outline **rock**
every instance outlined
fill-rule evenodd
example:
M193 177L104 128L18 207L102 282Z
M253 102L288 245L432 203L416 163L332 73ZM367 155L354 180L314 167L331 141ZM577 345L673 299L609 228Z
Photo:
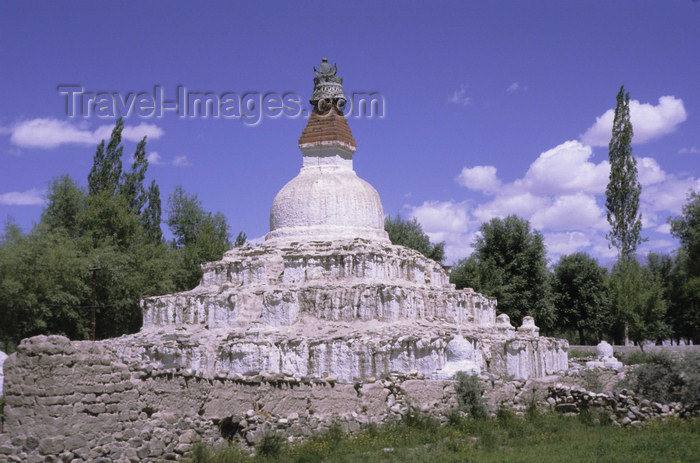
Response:
M198 435L193 429L189 429L184 432L179 436L178 441L179 444L191 444L197 440L199 436Z

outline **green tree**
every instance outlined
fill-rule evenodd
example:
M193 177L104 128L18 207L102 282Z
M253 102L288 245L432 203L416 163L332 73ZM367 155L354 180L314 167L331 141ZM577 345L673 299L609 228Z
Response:
M55 179L49 184L47 195L47 203L42 213L41 222L46 225L49 229L54 230L63 229L69 237L76 238L82 235L82 226L80 219L84 213L86 206L86 195L84 191L70 176L66 174Z
M0 339L6 349L16 346L22 338L43 333L63 334L75 339L85 338L89 330L88 319L80 306L89 293L89 287L84 283L87 276L87 262L84 254L78 249L76 241L67 235L65 229L52 230L40 224L30 234L25 234L14 224L8 223L0 239L0 311L2 318L0 325Z
M224 253L232 247L225 217L220 213L212 214L204 210L196 195L188 195L181 186L177 186L173 194L168 197L168 216L167 223L173 234L173 248L178 250L181 261L180 271L176 279L177 289L182 290L190 289L197 285L202 276L201 263L221 259Z
M146 143L146 136L137 145L130 171L122 174L122 180L118 187L119 194L124 197L128 206L133 213L140 215L143 208L147 200L147 195L143 184L148 166L148 162L145 149Z
M598 265L597 261L584 253L576 253L568 256L562 256L554 269L552 284L552 289L556 314L556 325L562 329L576 331L579 336L579 341L581 345L587 344L587 340L599 342L610 324L609 309L607 298L607 279L606 270Z
M421 253L430 259L440 262L444 261L445 253L444 248L446 243L442 242L436 244L432 244L427 234L423 232L422 227L415 217L409 220L404 220L398 214L394 220L389 216L385 217L385 222L384 227L392 244L399 245L411 248Z
M542 236L537 230L531 231L529 222L512 214L504 219L495 218L480 227L480 234L474 242L475 250L469 258L459 262L451 274L451 280L459 288L470 287L475 290L497 298L499 311L507 314L513 322L519 325L525 315L533 316L544 331L552 330L554 322L554 315L546 257L546 250Z
M629 338L643 348L643 341L659 341L668 337L671 332L669 325L665 322L666 306L662 281L647 267L643 267L635 260L619 260L613 268L609 281L609 294L611 305L617 309L617 333L624 335L625 341Z
M611 226L611 230L606 236L610 241L611 246L617 248L621 259L626 261L632 259L638 246L643 240L640 235L642 226L641 221L641 215L638 211L641 186L637 178L637 167L636 160L632 155L631 143L633 135L633 130L630 119L629 104L629 93L625 93L623 85L617 96L617 104L614 117L611 140L609 144L609 155L610 167L609 182L606 189L606 197L607 219Z
M609 157L610 167L609 182L606 189L606 197L607 219L612 228L606 235L611 247L617 248L619 258L616 276L616 281L631 283L636 277L632 275L627 278L620 277L619 272L634 271L635 267L632 263L637 247L643 240L640 235L642 227L641 215L638 211L641 186L637 178L637 169L636 160L632 155L631 145L633 133L629 109L629 93L624 93L624 86L621 86L616 98L617 102L613 120L612 135L609 145ZM625 301L626 294L618 294L617 303L617 312L624 326L625 345L629 342L629 321L642 319L629 312L632 308L640 306L630 301ZM621 287L628 286L624 283Z
M121 159L123 148L121 144L123 127L124 129L123 119L119 117L111 134L110 140L106 147L103 139L97 148L93 161L93 165L88 177L88 191L90 195L94 195L100 192L106 192L110 195L114 195L118 191L122 172L122 163Z
M62 333L77 339L88 337L89 308L91 304L92 280L88 267L96 265L102 269L96 273L97 287L97 338L105 338L139 330L141 323L140 299L146 295L155 295L173 291L178 261L176 252L163 243L160 227L160 199L157 185L154 180L147 192L142 187L148 165L145 148L145 139L138 144L131 170L122 175L121 163L123 122L118 120L108 144L103 141L98 145L89 177L87 194L73 179L66 175L56 179L50 184L41 221L27 236L9 230L4 239L4 247L10 263L13 256L26 255L24 261L35 264L35 268L15 266L5 281L4 294L21 293L23 302L17 307L8 307L0 300L1 307L21 316L22 325L16 327L17 336L23 337L40 333Z
M245 245L247 241L247 235L243 232L241 230L234 241L233 246L236 247L240 247Z
M697 192L691 191L688 196L681 215L670 220L672 235L680 240L681 246L676 256L676 264L673 276L673 286L674 290L671 305L672 315L676 336L700 342L700 196Z
M161 226L161 203L159 187L153 179L146 193L147 202L141 217L141 221L144 231L146 240L153 245L158 245L163 242Z

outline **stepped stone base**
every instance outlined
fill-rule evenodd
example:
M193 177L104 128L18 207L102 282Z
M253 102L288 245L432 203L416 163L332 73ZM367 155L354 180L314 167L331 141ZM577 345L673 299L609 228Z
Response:
M340 382L350 382L388 374L418 372L430 378L450 378L459 370L475 373L486 371L526 379L567 369L568 345L565 341L539 337L538 330L530 317L517 332L504 315L496 319L496 301L468 289L456 291L443 267L412 249L360 239L342 241L273 242L253 247L237 248L226 253L221 261L205 264L201 285L188 292L145 299L142 304L144 313L144 329L139 334L127 337L117 343L120 354L125 360L153 361L167 368L189 369L211 375L223 371L230 375L260 372L298 376L331 377Z

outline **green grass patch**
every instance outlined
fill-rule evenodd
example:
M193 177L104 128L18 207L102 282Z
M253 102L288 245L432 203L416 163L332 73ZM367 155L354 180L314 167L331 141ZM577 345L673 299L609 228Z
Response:
M570 349L568 353L569 360L570 359L588 359L593 358L596 356L595 352L590 352L585 350L571 349Z
M337 426L302 443L290 446L284 441L275 441L273 454L259 452L254 458L232 447L216 450L200 446L188 461L194 463L337 462L360 462L364 463L385 462L493 462L536 463L563 462L598 463L602 461L614 463L639 462L700 462L700 418L688 421L671 420L655 422L642 428L620 428L606 424L604 419L588 415L579 417L566 417L551 413L543 414L532 413L522 418L507 410L500 410L494 420L480 419L453 420L449 426L439 427L429 418L417 416L380 427L372 427L358 434L347 435Z

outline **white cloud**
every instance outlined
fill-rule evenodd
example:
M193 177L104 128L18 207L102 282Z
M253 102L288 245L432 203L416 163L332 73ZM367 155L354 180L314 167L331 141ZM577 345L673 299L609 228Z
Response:
M92 131L81 126L67 121L50 118L37 118L15 124L11 129L11 142L17 146L27 148L51 149L63 144L86 144L90 145L99 143L103 139L108 139L113 127L108 125L101 126ZM125 126L122 135L125 140L134 141L140 141L145 135L155 140L163 135L163 130L152 124L141 123L137 126Z
M160 165L164 164L162 158L158 152L153 151L148 154L147 159L150 165Z
M182 155L180 156L176 156L172 162L173 165L178 167L182 167L189 166L190 164L188 160L186 155Z
M496 217L503 218L509 215L514 214L529 219L533 214L539 210L547 207L550 203L549 198L534 195L528 192L517 194L507 194L500 195L491 201L480 205L473 211L473 216L482 222L486 222Z
M459 184L473 190L482 191L488 193L494 192L500 187L501 183L497 176L497 169L493 166L477 166L470 168L464 167L459 175L456 179Z
M470 98L466 96L466 91L464 86L462 85L459 90L454 91L452 95L448 96L447 102L453 104L459 104L463 106L467 106L470 102Z
M660 167L656 160L652 158L645 157L637 159L638 175L638 179L643 188L664 181L667 175Z
M631 100L629 105L630 111L630 117L634 132L633 143L637 144L642 143L658 138L675 130L678 125L686 120L687 116L682 99L678 99L673 96L661 96L657 106L646 103L641 103L636 100ZM614 109L610 109L597 118L595 123L581 136L581 141L585 144L593 146L607 146L610 141L614 116Z
M45 203L44 195L44 191L35 188L22 192L11 192L0 194L0 204L5 205L41 205Z
M421 224L426 232L434 233L460 233L466 231L470 221L468 215L468 207L467 203L429 201L412 209L411 216L416 218Z
M514 92L520 90L527 90L527 87L520 85L519 82L514 82L505 90L508 92Z
M598 205L594 197L581 192L571 195L565 195L557 197L549 207L541 208L531 215L530 219L532 227L539 230L579 230L586 229L597 230L604 229L607 225L603 210Z
M670 234L671 229L671 225L668 223L664 223L656 228L656 231L659 233L666 234Z
M670 239L656 239L644 242L638 249L638 254L645 255L650 252L663 253L668 253L673 249L678 247L678 243Z
M679 178L673 174L668 174L663 182L659 182L642 189L640 200L640 204L643 214L665 211L675 214L680 214L683 206L686 202L689 190L700 191L700 179L690 178ZM666 221L664 216L663 221Z
M140 141L145 135L149 139L158 139L164 134L163 130L157 126L153 124L142 123L136 126L125 126L122 133L123 138L130 141L136 142Z
M693 147L687 148L683 148L678 151L679 154L700 154L700 149L694 146Z
M471 246L478 224L469 217L469 206L467 202L449 202L429 201L410 209L410 217L418 219L424 231L434 243L445 241L446 262L454 262L471 254L472 250Z
M543 235L545 244L550 255L555 255L558 257L575 253L580 251L589 246L591 242L587 235L581 232L573 231L575 232L555 233L546 233Z
M595 137L609 116L612 124L612 113L606 113L591 127L582 141L570 140L540 154L530 165L522 177L510 182L499 180L497 166L465 166L454 181L469 189L491 195L486 201L474 204L466 201L427 201L410 209L433 241L445 241L448 263L471 254L471 245L482 223L513 214L530 221L532 228L542 232L548 249L548 257L554 262L562 255L580 251L586 252L600 260L614 260L618 251L610 247L605 235L610 227L606 219L605 194L610 168L607 156L599 162L595 162L592 147L584 142L607 146L610 130L596 142ZM688 176L680 177L664 171L657 160L651 157L641 157L637 159L638 178L642 186L639 209L643 222L643 236L650 239L640 251L656 249L665 251L677 246L668 235L670 230L666 221L669 215L678 215L687 200L686 196L690 188L700 192L700 179ZM687 118L682 101L673 97L661 97L657 106L630 102L636 142L649 141L673 130ZM682 152L690 153L689 148Z
M607 160L597 164L589 161L593 153L590 146L586 146L577 141L567 141L555 147L542 153L530 166L523 180L516 182L517 187L540 194L554 194L581 191L589 193L600 193L605 191L609 175L609 164Z

